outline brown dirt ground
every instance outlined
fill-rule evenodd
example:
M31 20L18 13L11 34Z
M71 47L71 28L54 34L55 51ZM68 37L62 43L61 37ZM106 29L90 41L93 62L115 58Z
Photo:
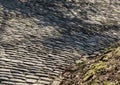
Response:
M120 45L119 45L115 48L111 47L103 52L100 56L98 56L95 58L87 58L89 59L81 58L80 60L76 61L76 63L75 64L70 66L63 72L62 76L63 80L61 81L60 85L120 85Z

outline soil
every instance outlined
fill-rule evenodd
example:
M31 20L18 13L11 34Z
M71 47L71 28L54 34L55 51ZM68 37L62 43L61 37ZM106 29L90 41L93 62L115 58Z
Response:
M76 63L74 65L70 66L63 72L62 76L63 80L61 81L60 85L120 85L120 45L119 45L115 48L111 47L103 52L100 56L97 56L97 58L86 58L88 59L83 58L80 60L76 61Z

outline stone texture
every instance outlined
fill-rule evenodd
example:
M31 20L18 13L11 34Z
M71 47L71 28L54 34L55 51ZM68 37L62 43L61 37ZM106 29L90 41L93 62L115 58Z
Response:
M43 80L39 80L38 83L46 85L50 85L50 82L48 81Z
M83 56L89 57L90 56L94 56L99 54L98 51L108 47L110 44L115 43L120 39L120 25L119 27L120 22L119 9L120 11L119 3L113 1L111 5L108 4L110 0L96 0L97 3L94 3L95 0L81 0L79 5L77 4L78 0L76 0L76 4L69 4L73 0L69 0L66 4L71 11L70 11L65 7L61 6L62 2L60 2L56 6L56 0L50 0L49 3L44 0L0 0L0 85L4 84L7 85L49 85L54 79L54 78L58 77L65 68L72 63L73 63L78 59ZM55 82L55 85L59 84ZM99 4L102 3L102 7L101 4ZM89 2L89 7L88 5Z
M38 80L32 79L26 79L26 82L30 83L34 83Z

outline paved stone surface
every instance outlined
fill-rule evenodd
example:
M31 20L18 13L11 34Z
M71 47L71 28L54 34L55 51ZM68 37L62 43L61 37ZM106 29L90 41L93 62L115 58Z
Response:
M0 85L49 85L57 76L58 78L60 74L65 68L86 53L86 56L94 54L99 54L99 51L107 47L112 43L114 43L120 40L120 25L119 27L120 21L120 3L114 3L108 7L104 7L103 3L103 8L98 5L103 2L93 4L88 7L84 4L81 3L82 8L78 10L69 9L73 11L72 13L67 9L58 5L54 4L48 4L45 7L44 3L38 2L40 0L0 0ZM107 17L108 22L112 24L109 25L107 24L106 19ZM78 12L79 16L74 15ZM97 8L93 8L97 5ZM108 8L111 9L112 10L108 10Z

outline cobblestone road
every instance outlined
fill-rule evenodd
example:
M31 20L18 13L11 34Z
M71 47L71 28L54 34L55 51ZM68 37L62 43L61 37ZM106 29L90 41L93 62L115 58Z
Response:
M71 20L67 18L60 18L61 16L60 11L58 12L54 11L53 6L49 6L49 10L43 4L39 5L36 3L29 2L25 2L25 0L0 0L0 85L50 85L50 84L54 79L60 75L60 74L65 68L76 60L80 58L83 54L88 54L92 56L95 56L92 54L98 53L100 49L101 50L105 48L112 43L117 42L120 38L120 29L119 25L114 25L106 26L98 24L99 25L89 24L87 22L82 22L81 20L77 20L73 23L74 19L72 20ZM82 28L91 28L92 25L92 28L102 28L106 27L107 30L101 31L102 32L96 31L90 32L86 29L82 29ZM81 29L77 29L77 25ZM52 13L54 13L59 13L56 15ZM81 23L87 23L83 25ZM62 10L59 8L58 6L59 10ZM66 10L64 13L67 12Z

